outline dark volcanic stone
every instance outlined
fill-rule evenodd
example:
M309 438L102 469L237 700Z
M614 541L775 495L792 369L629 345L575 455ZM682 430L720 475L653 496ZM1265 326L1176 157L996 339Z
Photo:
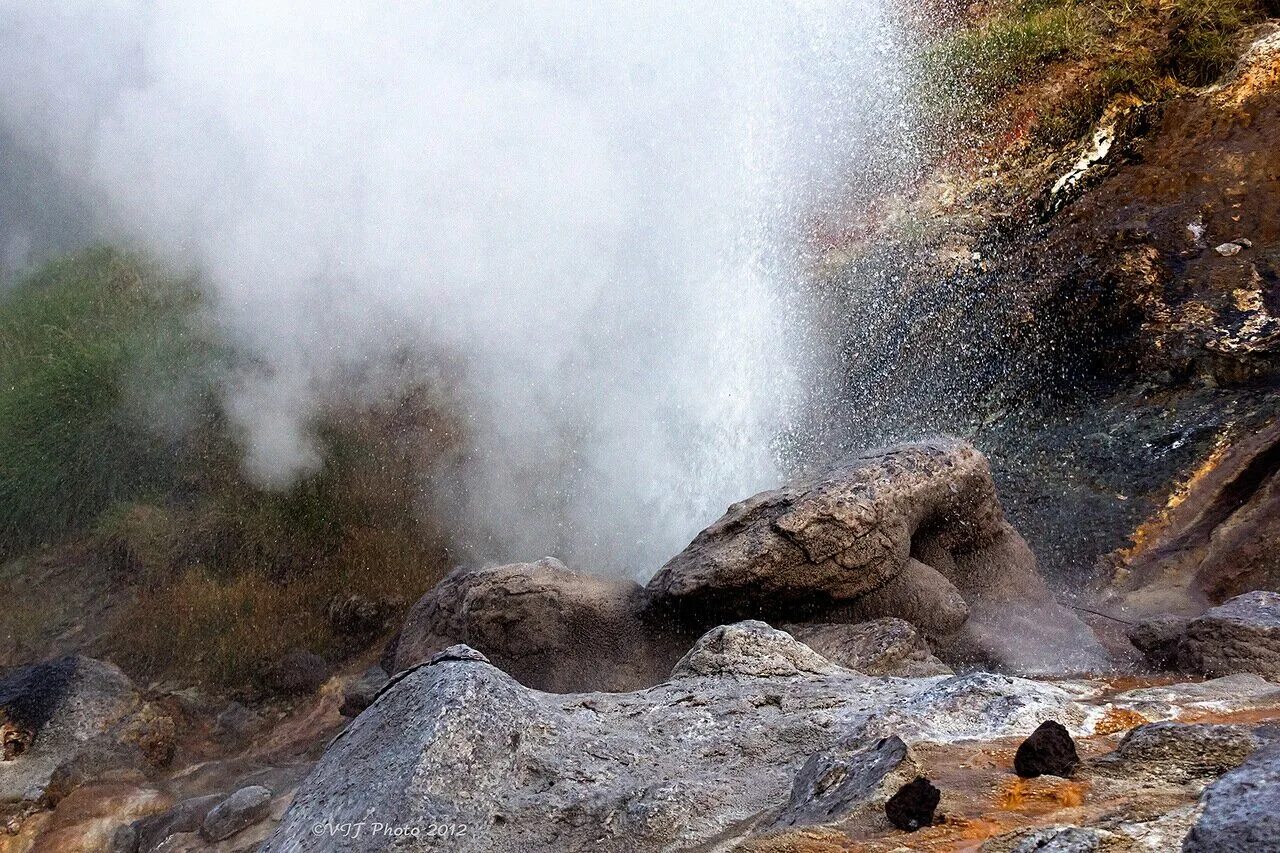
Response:
M924 777L919 777L904 785L886 802L885 809L887 818L895 827L910 832L933 823L935 812L940 801L940 790Z
M1046 775L1069 777L1080 763L1074 742L1066 728L1055 720L1048 720L1041 724L1019 747L1015 755L1014 766L1015 771L1020 777L1031 778Z
M1127 637L1143 655L1151 667L1158 670L1176 669L1179 644L1190 620L1186 618L1170 615L1161 615L1136 623L1127 632Z

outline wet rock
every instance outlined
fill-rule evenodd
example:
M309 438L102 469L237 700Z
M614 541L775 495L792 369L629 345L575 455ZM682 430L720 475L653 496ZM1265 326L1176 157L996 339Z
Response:
M919 769L907 746L901 739L893 736L869 742L855 741L840 744L810 757L796 775L789 801L770 829L833 824L864 816L872 810L883 807L892 792L902 787L905 779L916 777Z
M1079 731L1087 730L1092 721L1090 712L1078 703L1072 694L1056 685L998 674L978 672L937 681L927 681L924 689L903 703L894 705L866 723L864 735L897 733L911 744L920 741L944 743L960 740L981 740L1004 736L1029 735L1047 718L1066 720Z
M878 588L859 597L850 604L830 610L823 618L835 622L858 623L877 619L887 613L891 613L919 629L923 633L935 637L950 635L960 630L971 615L969 605L954 584L935 569L913 558L909 558L899 573Z
M985 457L968 444L954 439L863 452L815 477L761 493L736 504L658 572L647 585L651 608L704 626L709 621L762 616L790 621L834 622L896 616L912 622L933 638L945 634L947 654L953 659L1028 668L1063 665L1062 649L1079 649L1080 660L1101 661L1101 652L1091 634L1070 611L1058 606L1036 571L1034 556L1003 516ZM821 618L844 610L846 618Z
M1243 248L1240 244L1233 242L1219 244L1214 250L1221 256L1226 257L1230 257L1239 253Z
M1280 849L1280 745L1270 745L1259 750L1239 767L1225 775L1207 788L1202 796L1203 812L1185 839L1182 849L1184 853L1252 853L1256 851Z
M1280 707L1280 685L1251 674L1237 674L1199 682L1180 683L1156 687L1140 688L1122 692L1112 697L1111 702L1115 707L1136 712L1150 719L1175 717L1185 713L1229 713L1238 711Z
M373 666L349 683L344 690L343 701L339 711L345 717L356 717L371 704L379 692L389 681L387 673L379 666Z
M139 707L141 700L129 678L112 664L84 657L71 656L44 663L11 669L0 678L0 713L9 759L0 764L0 801L17 801L34 791L43 791L57 768L86 750L91 742L105 734Z
M1176 668L1179 645L1189 623L1188 618L1171 615L1162 615L1140 621L1129 628L1125 635L1143 655L1149 665L1156 670L1168 670Z
M984 548L1006 533L985 459L971 447L957 441L931 444L905 445L864 453L814 479L763 492L732 506L724 517L698 535L687 548L671 560L649 581L648 590L657 600L689 610L735 616L748 612L783 614L789 605L802 613L818 602L845 603L878 588L901 572L912 552L912 538L920 528L950 553Z
M1108 606L1130 608L1136 613L1169 612L1197 614L1209 606L1257 589L1280 589L1280 563L1274 558L1280 545L1280 420L1233 437L1219 459L1211 456L1197 473L1184 499L1173 508L1152 537L1135 552L1116 556L1119 573L1114 584L1114 601Z
M714 628L698 640L690 651L673 667L671 679L728 676L746 676L758 678L786 678L808 674L828 674L837 671L833 664L787 633L777 630L762 622L751 620Z
M933 655L928 645L912 625L905 620L889 617L853 625L825 624L788 626L788 631L799 640L832 662L868 675L888 675L904 677L921 677L953 674L952 670Z
M1043 775L1052 775L1066 778L1071 776L1080 763L1074 741L1066 728L1055 720L1046 720L1018 747L1014 761L1015 772L1023 778L1033 778Z
M271 791L261 786L247 786L236 791L208 811L200 826L200 834L206 841L217 842L228 838L265 818L269 812L272 795Z
M877 743L895 732L871 732L892 710L894 726L941 741L977 731L1000 737L1030 730L1050 705L1067 719L1087 717L1065 691L1020 678L966 676L945 690L933 679L872 678L831 664L787 634L750 623L712 632L693 648L678 677L639 692L555 694L528 689L490 664L455 649L440 661L402 671L370 706L336 738L298 792L262 853L328 851L332 842L311 832L315 824L376 818L391 825L466 823L467 833L456 849L482 851L626 851L724 846L765 834L791 803L798 771L817 754L839 755ZM870 798L875 816L891 792L918 773L914 769ZM344 839L344 851L384 850L381 839ZM830 776L822 794L834 796L843 777Z
M936 810L940 802L941 792L925 777L918 777L912 781L904 785L886 802L885 808L886 818L897 828L910 832L933 823Z
M1139 775L1150 776L1177 783L1184 783L1196 779L1217 777L1241 764L1261 743L1260 739L1246 727L1234 725L1192 724L1164 721L1139 726L1128 732L1114 751L1093 763L1093 770L1109 775L1124 777Z
M535 563L517 564L474 570L456 569L414 605L405 622L396 650L396 670L402 670L457 642L480 650L523 684L554 692L634 689L659 682L695 637L668 646L639 616L643 592L636 583L573 572L555 559L547 558Z
M271 668L266 677L268 685L273 690L286 695L307 695L316 692L327 680L330 674L329 666L320 655L304 650L295 650L286 654Z
M1095 761L1095 769L1103 772L1126 775L1140 773L1178 782L1218 776L1242 763L1264 740L1247 727L1239 725L1205 724L1185 724L1169 720L1140 726L1128 732L1114 752Z
M1273 681L1280 681L1280 592L1254 591L1231 599L1190 622L1179 646L1179 664L1185 670L1215 677L1236 673L1254 673Z

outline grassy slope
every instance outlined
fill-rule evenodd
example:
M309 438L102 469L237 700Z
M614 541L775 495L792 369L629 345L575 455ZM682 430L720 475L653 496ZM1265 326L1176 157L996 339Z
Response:
M1054 147L1082 135L1098 119L1109 102L1124 95L1151 102L1214 81L1231 66L1240 53L1242 31L1268 17L1280 16L1279 0L1001 0L968 25L941 39L927 50L922 62L923 84L949 127L958 127L980 137L990 131L991 109L1011 89L1040 80L1058 63L1067 63L1078 76L1063 87L1062 97L1046 99L1037 107L1036 141Z
M10 567L72 560L108 589L125 590L106 630L105 644L112 656L141 677L173 677L231 687L259 684L271 664L291 648L306 648L336 660L364 649L441 574L446 564L444 537L419 510L426 469L449 445L451 432L435 397L419 388L378 406L336 401L314 427L325 458L320 471L280 492L259 489L240 471L238 438L219 410L217 387L233 356L200 329L200 297L194 283L167 276L140 256L100 247L55 262L19 283L0 300L0 557L8 560L34 550L40 558L12 561ZM33 649L42 626L51 632L74 614L49 614L43 625L27 625L26 611L49 603L48 591L33 589L0 623L13 645ZM340 603L354 596L364 603L365 624L354 624ZM8 586L25 596L20 576Z

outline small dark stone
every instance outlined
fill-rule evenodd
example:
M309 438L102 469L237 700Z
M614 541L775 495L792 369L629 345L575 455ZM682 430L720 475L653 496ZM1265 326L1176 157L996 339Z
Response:
M896 827L904 831L913 832L922 827L932 825L935 819L935 812L940 802L940 790L924 777L918 777L912 781L901 786L897 792L889 798L885 805L886 817Z
M1016 774L1027 779L1043 775L1069 777L1080 763L1074 741L1065 727L1054 720L1048 720L1041 724L1019 747L1015 755L1014 767Z

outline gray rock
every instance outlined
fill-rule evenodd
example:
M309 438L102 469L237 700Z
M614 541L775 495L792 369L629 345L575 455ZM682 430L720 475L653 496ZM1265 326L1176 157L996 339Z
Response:
M1164 721L1139 726L1128 732L1114 751L1093 763L1093 769L1104 774L1128 778L1137 775L1150 776L1177 783L1216 777L1240 765L1260 744L1260 739L1244 726L1232 725L1192 724Z
M1217 676L1237 673L1253 673L1274 681L1280 679L1280 592L1254 591L1235 597L1212 609L1190 623L1179 647L1179 663L1184 670Z
M479 650L523 684L553 692L636 689L659 682L695 637L689 636L668 644L641 619L643 591L636 583L574 572L552 557L534 563L516 564L473 570L456 569L416 603L407 617L397 645L395 669L402 670L428 659L440 650L461 642Z
M1112 697L1111 702L1116 707L1137 712L1150 719L1167 718L1186 712L1228 713L1238 711L1280 707L1280 685L1251 674L1238 674L1198 682L1180 683L1156 687L1140 688L1122 692Z
M228 838L265 818L269 812L272 795L271 791L261 786L247 786L236 791L224 799L207 812L200 826L200 836L207 841L218 842Z
M459 851L634 851L719 846L726 848L771 824L790 804L797 775L813 755L840 749L839 744L874 743L889 734L865 734L893 708L899 725L940 738L982 730L1000 737L1033 729L1041 713L1061 719L1083 719L1087 712L1062 691L1024 679L967 677L946 690L937 679L871 678L831 664L789 636L755 622L713 631L692 649L672 680L638 692L562 695L529 690L490 664L457 653L403 672L333 743L296 795L263 853L333 850L333 835L312 829L375 820L386 826L467 826L464 834L449 840L449 849ZM354 852L387 849L385 837L343 835L341 849ZM403 839L398 850L437 850L439 839Z
M1062 826L1053 826L1032 830L1023 830L1005 835L984 843L980 849L981 853L1092 853L1110 848L1110 842L1114 837L1112 833L1092 827Z
M867 819L872 813L883 820L880 814L885 802L903 785L919 775L919 766L903 741L894 735L876 741L843 743L809 757L795 778L790 799L770 829L840 823L853 818Z
M742 676L758 678L785 678L806 675L828 674L838 671L836 666L786 632L779 631L762 622L749 620L731 625L714 628L697 641L692 649L673 667L671 679L728 676Z
M866 737L897 734L909 742L925 741L944 743L960 740L985 740L1014 735L1029 735L1046 720L1057 720L1075 735L1087 731L1091 718L1090 711L1078 703L1072 694L1056 685L992 673L976 672L950 678L924 681L925 688L906 701L893 704L869 721L861 733Z
M887 617L857 624L820 624L788 626L788 631L799 640L832 662L868 675L887 675L905 677L952 675L953 671L933 655L928 645L911 623L897 618Z
M1169 615L1162 615L1140 621L1131 627L1126 633L1129 640L1141 652L1151 667L1157 670L1176 669L1179 645L1190 621L1188 618Z
M1208 787L1202 797L1203 811L1183 843L1183 853L1255 853L1259 851L1280 850L1280 744L1265 746L1256 752L1238 768L1228 773Z
M9 669L0 679L0 735L3 739L8 760L0 761L0 801L17 801L33 791L44 791L56 769L71 762L92 743L140 706L142 700L128 677L113 664L78 656L69 656L45 663Z

